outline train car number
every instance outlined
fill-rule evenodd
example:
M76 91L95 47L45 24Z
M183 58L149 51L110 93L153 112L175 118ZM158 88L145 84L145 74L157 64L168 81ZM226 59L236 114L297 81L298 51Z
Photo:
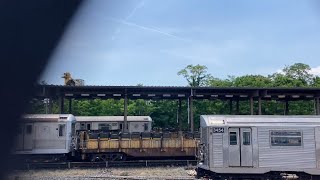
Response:
M213 128L213 133L224 133L224 128L222 127L217 127Z

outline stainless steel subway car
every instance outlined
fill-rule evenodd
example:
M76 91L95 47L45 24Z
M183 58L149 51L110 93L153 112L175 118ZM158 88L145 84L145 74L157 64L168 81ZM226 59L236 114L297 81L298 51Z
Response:
M76 116L77 123L76 124L76 130L97 130L116 131L123 131L124 129L124 116ZM127 128L128 132L150 132L151 130L152 124L152 120L150 116L127 116L128 126Z
M223 179L230 177L260 177L272 179L277 179L285 173L294 173L301 179L309 179L308 177L315 179L319 178L320 172L320 116L260 116L232 115L228 116L216 115L202 115L200 120L201 132L201 139L199 153L198 176L209 176L216 179L222 178Z
M16 142L15 147L15 154L26 155L30 155L40 157L41 154L45 157L61 158L65 158L65 155L71 153L75 148L74 140L73 140L76 136L75 126L76 120L74 116L70 114L32 114L23 116L18 128L18 131L15 138Z

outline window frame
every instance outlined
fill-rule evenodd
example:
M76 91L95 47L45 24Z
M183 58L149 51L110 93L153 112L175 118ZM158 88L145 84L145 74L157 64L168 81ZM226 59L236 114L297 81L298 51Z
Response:
M149 129L149 124L148 123L144 123L144 131L148 131Z
M233 131L229 131L229 146L235 146L239 145L238 138L238 132ZM235 133L236 140L236 144L231 144L231 133Z
M249 131L243 131L242 134L242 145L247 146L251 146L251 140L252 142L251 137L251 132ZM249 140L248 143L247 141L245 145L245 138L244 134L248 134L249 136Z
M283 129L279 129L277 130L269 130L269 146L272 148L303 148L304 144L303 146L303 131L301 130L293 130ZM288 138L292 137L294 138L299 137L301 138L301 142L300 145L273 145L272 140L273 137L288 137ZM300 137L299 135L294 136L286 135L272 135L272 132L292 132L296 133L298 132L300 133Z
M103 130L101 131L106 130L107 130L108 127L108 130L112 130L112 126L108 123L99 123L98 126L98 130Z
M58 124L58 137L65 137L66 135L66 124Z
M33 125L31 124L26 124L25 127L26 128L25 133L27 135L31 135L33 132Z

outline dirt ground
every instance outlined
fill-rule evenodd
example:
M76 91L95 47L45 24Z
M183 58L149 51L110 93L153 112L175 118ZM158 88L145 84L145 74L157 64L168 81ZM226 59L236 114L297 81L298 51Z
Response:
M8 177L9 180L36 179L47 179L51 180L62 179L119 179L194 179L194 167L173 167L167 166L167 167L133 168L115 168L93 169L76 169L54 170L39 170L19 171L15 171L10 173Z

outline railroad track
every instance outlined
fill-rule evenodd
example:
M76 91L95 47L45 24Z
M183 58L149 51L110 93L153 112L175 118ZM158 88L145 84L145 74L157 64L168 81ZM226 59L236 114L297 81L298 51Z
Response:
M31 169L55 169L86 168L96 168L117 167L148 167L169 166L193 166L197 164L197 160L140 160L138 161L124 161L102 162L65 162L55 163L51 162L43 163L28 163L18 164L20 165L15 168L20 169L28 170Z

